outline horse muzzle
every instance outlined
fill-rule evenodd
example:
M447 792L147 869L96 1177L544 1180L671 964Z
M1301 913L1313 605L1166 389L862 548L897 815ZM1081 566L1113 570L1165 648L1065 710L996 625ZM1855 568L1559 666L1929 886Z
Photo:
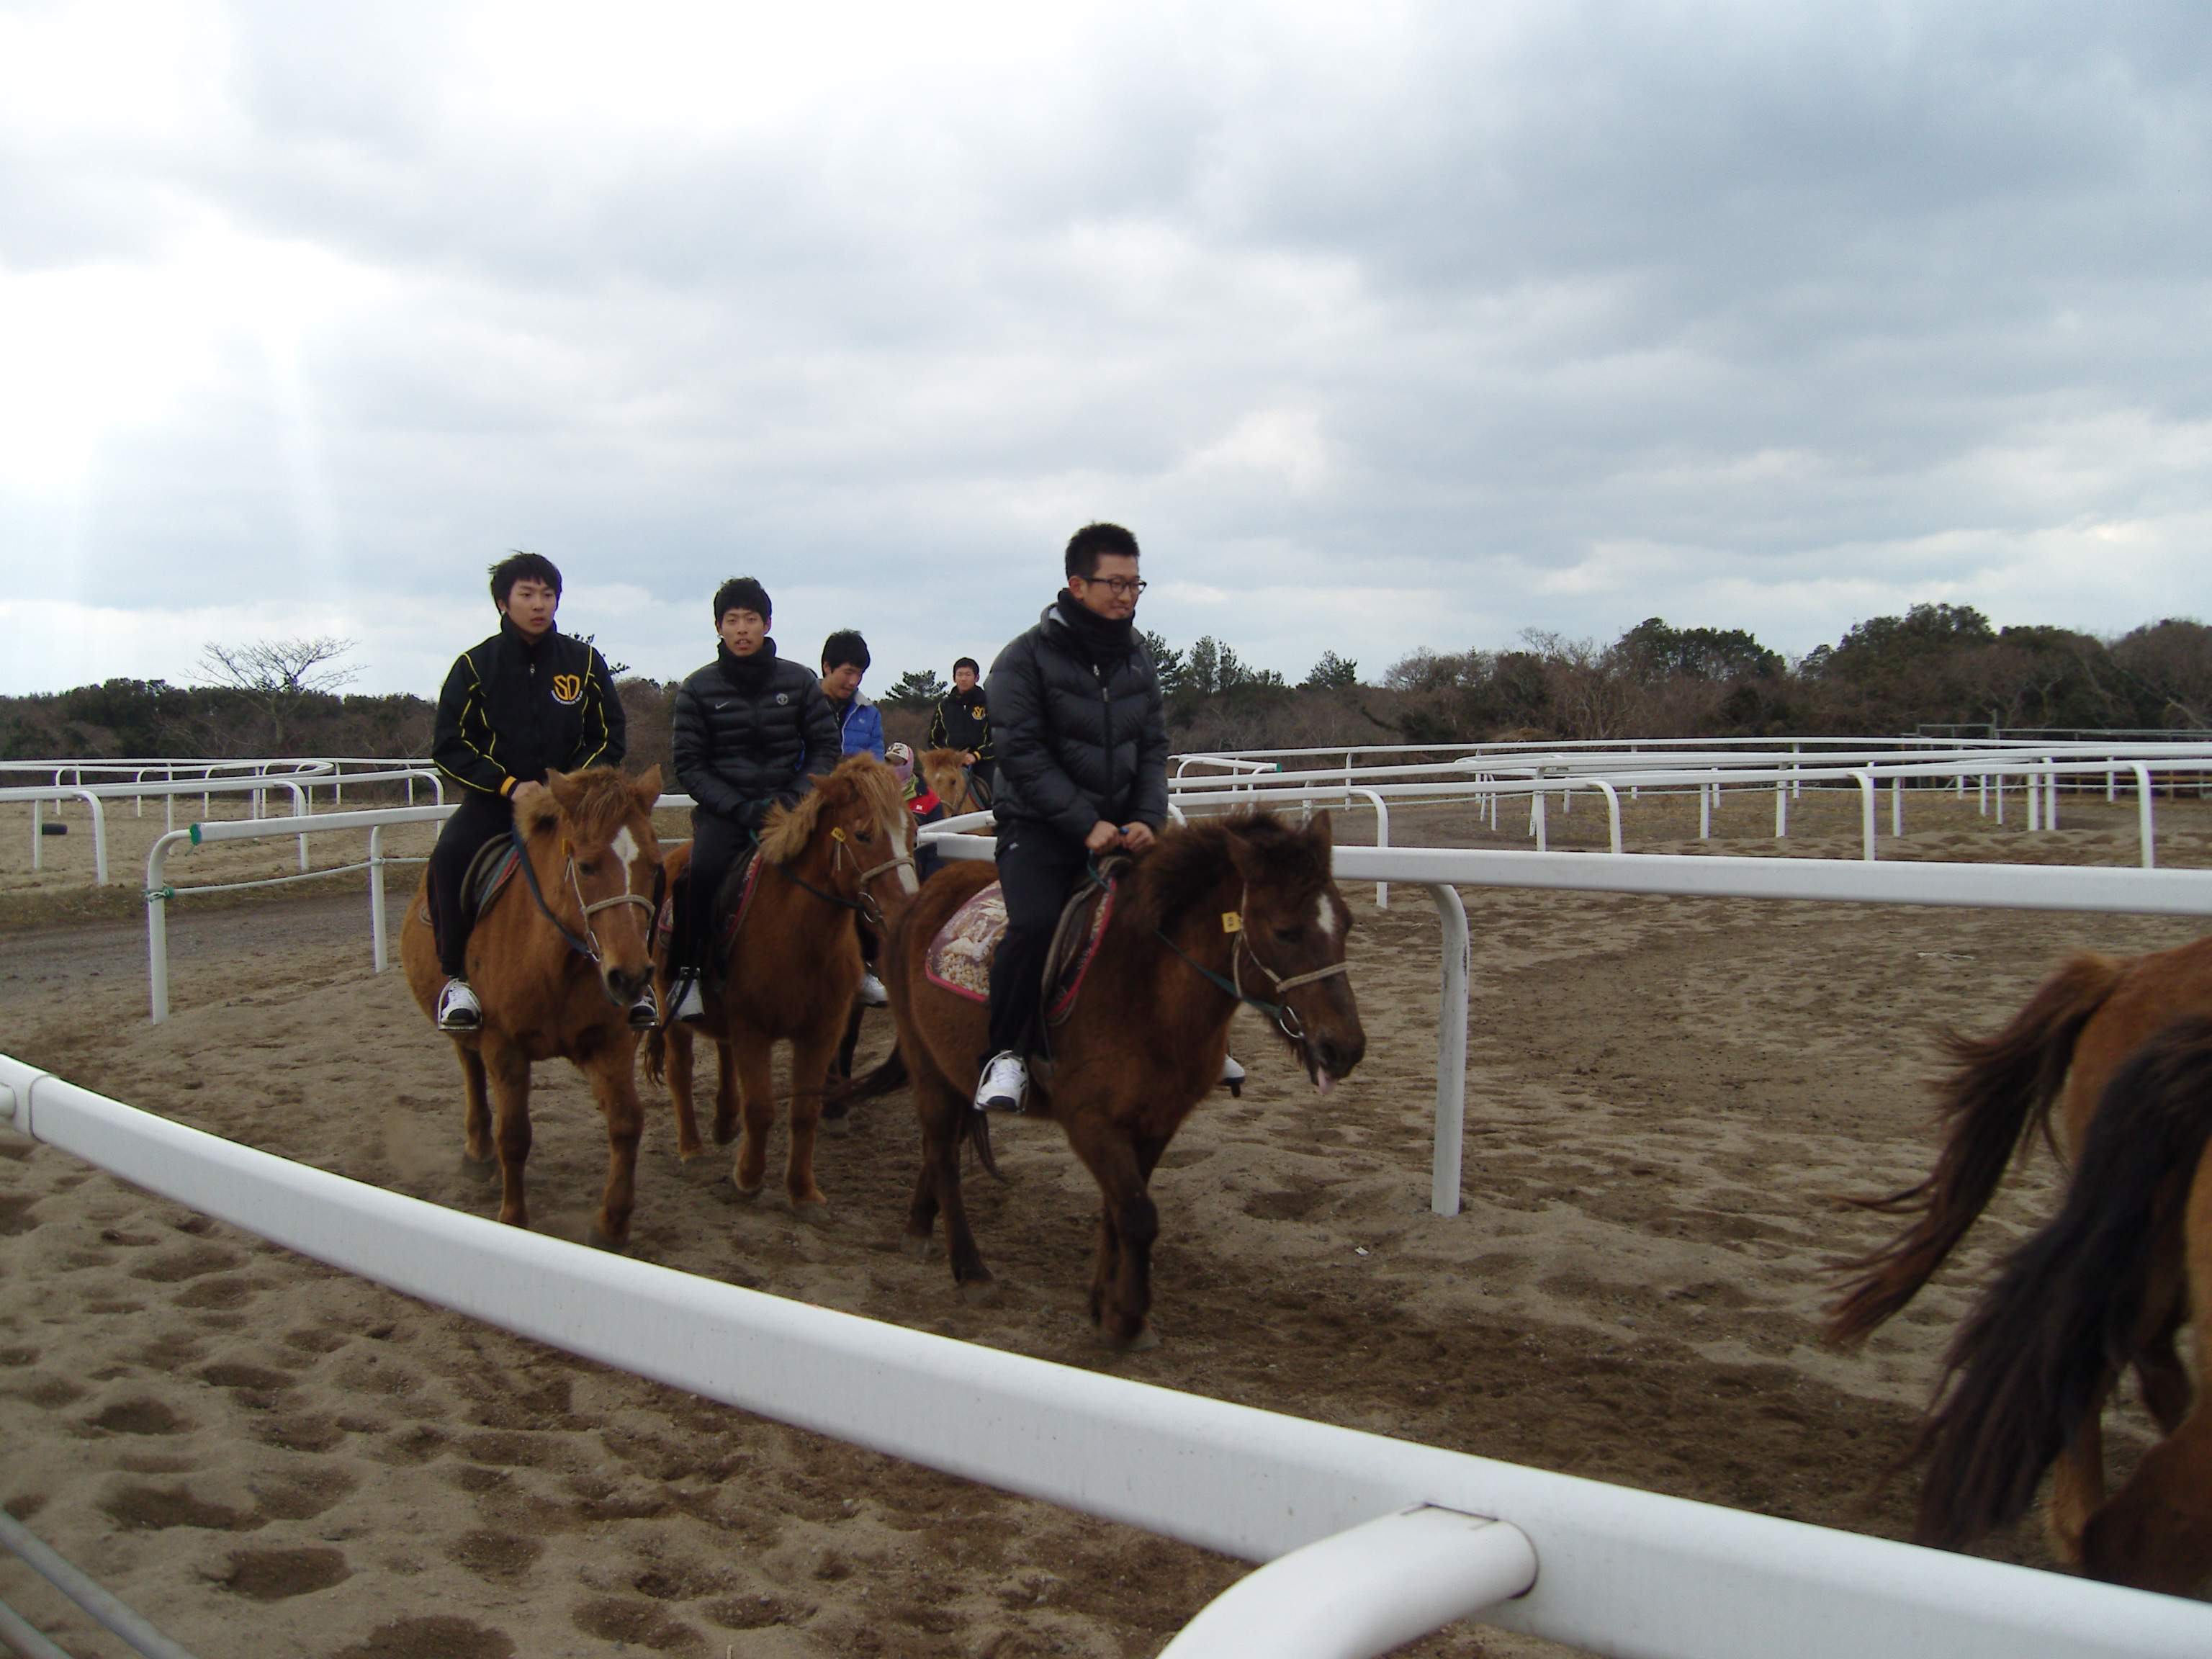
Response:
M1355 1030L1346 1036L1309 1032L1300 1045L1304 1065L1318 1091L1326 1097L1333 1091L1335 1083L1346 1076L1358 1064L1364 1053L1364 1032Z

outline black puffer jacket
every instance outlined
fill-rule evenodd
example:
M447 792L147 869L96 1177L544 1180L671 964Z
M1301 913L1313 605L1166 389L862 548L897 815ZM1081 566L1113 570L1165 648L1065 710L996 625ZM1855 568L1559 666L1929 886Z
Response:
M777 659L771 639L752 658L737 658L720 647L717 660L689 676L678 692L672 715L672 749L678 779L702 811L755 830L776 802L791 805L811 787L811 776L833 770L841 757L836 717L815 675L797 664Z
M974 752L979 760L988 761L994 758L985 689L979 685L964 692L954 690L937 704L927 739L931 748L949 747Z
M1028 820L1080 842L1099 821L1162 827L1167 817L1166 763L1168 753L1162 692L1143 646L1132 636L1124 650L1093 652L1062 614L1065 597L1000 652L989 674L989 714L998 767L995 809L1000 823Z
M502 616L500 630L457 658L444 683L437 708L431 757L443 772L467 787L489 794L508 795L519 782L542 783L549 769L573 771L593 765L618 766L625 751L625 716L604 659L588 640L550 630L533 644Z

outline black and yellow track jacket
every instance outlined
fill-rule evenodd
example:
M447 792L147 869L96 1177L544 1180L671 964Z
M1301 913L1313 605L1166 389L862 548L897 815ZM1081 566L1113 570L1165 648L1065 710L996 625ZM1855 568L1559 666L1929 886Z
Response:
M605 662L589 641L550 630L533 646L502 616L500 631L458 657L443 685L438 704L432 758L445 774L472 790L507 796L520 781L543 782L549 769L573 771L593 765L618 765L625 753L625 716Z

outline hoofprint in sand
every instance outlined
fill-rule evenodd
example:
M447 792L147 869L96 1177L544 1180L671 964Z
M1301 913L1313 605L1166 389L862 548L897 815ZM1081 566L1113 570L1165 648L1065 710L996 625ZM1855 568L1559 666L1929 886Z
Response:
M1200 1109L1163 1163L1156 1352L1109 1360L1082 1320L1095 1188L1046 1126L1008 1125L998 1137L1007 1184L972 1183L977 1233L1006 1288L994 1306L957 1302L938 1262L910 1263L896 1249L915 1154L903 1097L870 1106L820 1159L830 1225L732 1199L723 1154L682 1168L656 1102L641 1164L635 1253L644 1260L957 1337L1385 1433L1828 1524L1901 1534L1910 1483L1862 1498L1906 1436L1945 1337L1990 1257L2048 1206L2049 1164L2031 1164L1955 1269L1858 1357L1814 1346L1828 1264L1882 1237L1886 1224L1823 1200L1917 1179L1934 1141L1924 1093L1934 1024L1998 1023L2066 950L2159 948L2195 931L2175 921L1470 892L1475 943L1466 1213L1447 1220L1425 1211L1436 1010L1436 919L1419 890L1399 889L1387 915L1355 887L1354 978L1370 1039L1369 1062L1325 1102L1249 1017L1237 1031L1254 1083ZM678 1654L1147 1655L1242 1569L1236 1564L799 1434L550 1352L309 1264L3 1133L0 1138L0 1502L191 1646L237 1655L597 1655L620 1643ZM0 962L0 1048L121 1099L302 1162L483 1215L496 1200L460 1176L459 1075L397 977L366 975L357 902L268 908L256 953L189 955L169 1024L146 1025L133 929L10 936ZM531 1175L538 1230L580 1240L604 1172L605 1137L579 1081L542 1067ZM0 1594L86 1654L121 1652L18 1567L0 1563ZM1465 1626L1416 1646L1424 1654L1529 1653L1544 1646ZM179 934L237 925L226 912L179 921ZM888 1024L872 1015L864 1056L882 1052ZM2045 1559L2029 1536L2000 1547L2015 1559Z

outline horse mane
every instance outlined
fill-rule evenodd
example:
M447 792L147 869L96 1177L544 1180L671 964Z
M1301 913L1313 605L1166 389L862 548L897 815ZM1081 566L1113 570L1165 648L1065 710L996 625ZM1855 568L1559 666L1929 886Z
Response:
M831 773L816 779L815 787L793 806L771 808L760 835L760 854L774 865L787 865L804 852L815 834L823 812L842 808L857 798L866 799L879 818L896 820L904 809L902 791L896 773L869 754L848 755Z
M550 788L523 804L517 811L518 826L526 838L551 829L565 814L576 836L587 841L611 838L623 821L640 807L632 787L635 781L613 767L593 767L565 775L577 788L572 802L563 803Z
M1151 852L1135 860L1122 892L1137 924L1166 929L1214 889L1226 867L1233 867L1232 841L1242 843L1269 880L1289 890L1319 889L1330 878L1330 848L1267 810L1164 829Z

